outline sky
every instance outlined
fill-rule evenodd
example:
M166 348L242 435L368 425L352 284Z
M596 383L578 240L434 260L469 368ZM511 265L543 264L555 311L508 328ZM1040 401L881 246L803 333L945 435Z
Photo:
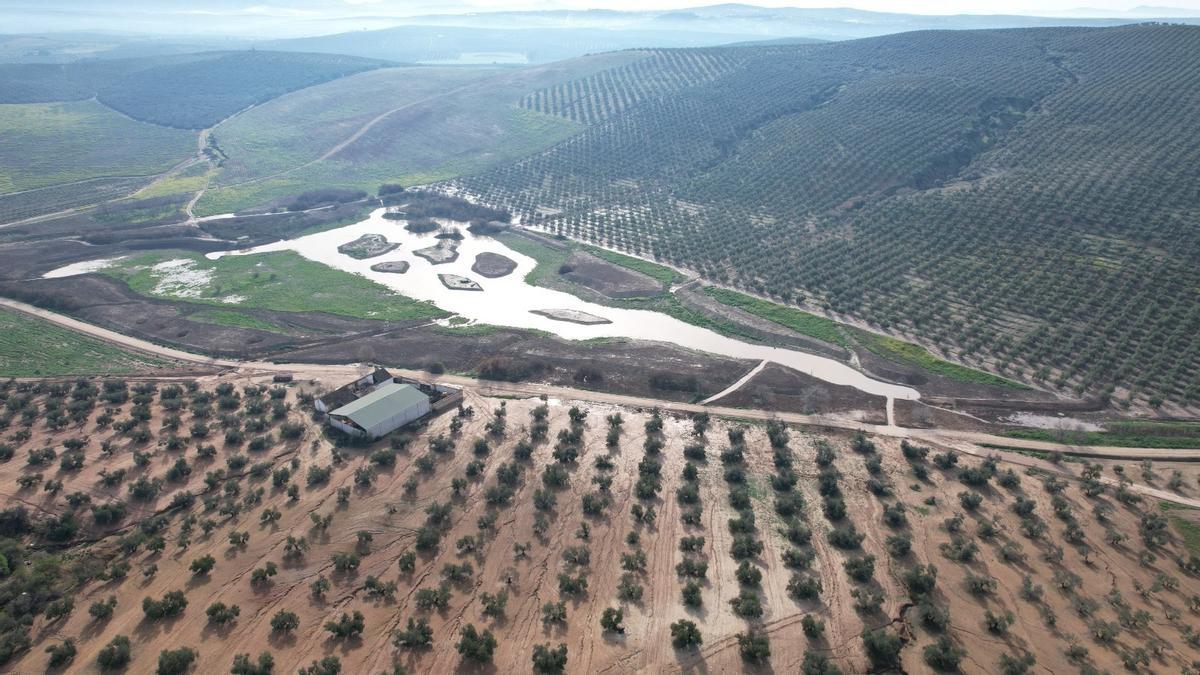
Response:
M169 34L219 34L255 37L285 37L388 27L407 16L507 10L594 9L633 10L674 9L719 4L723 0L0 0L0 32L112 31ZM934 14L1018 14L1056 16L1137 18L1177 16L1200 16L1200 0L1142 0L1141 4L1158 6L1133 13L1127 11L1139 7L1138 0L745 0L745 4L776 7L844 7L883 12Z
M624 10L669 9L717 4L724 0L106 0L0 0L0 13L7 8L51 8L85 13L95 10L148 9L183 12L306 17L366 14L408 15L473 11L602 8ZM1078 14L1081 8L1114 16L1145 5L1185 10L1189 13L1200 14L1200 0L1023 0L743 0L746 4L781 7L845 7L884 12L937 14L977 13L986 14Z
M906 13L941 14L977 13L984 14L1051 14L1064 13L1079 14L1078 9L1098 10L1107 15L1119 14L1140 6L1170 7L1200 14L1200 0L1168 0L1140 3L1127 0L853 0L750 0L745 3L766 6L809 7L819 8L847 6L872 11ZM463 9L493 10L512 9L583 9L596 8L630 10L682 8L717 3L721 0L459 0L446 3L429 2L424 0L330 0L324 4L331 6L341 5L359 9L371 8L408 13L435 13L455 11L448 7L456 4ZM433 9L439 5L445 9Z

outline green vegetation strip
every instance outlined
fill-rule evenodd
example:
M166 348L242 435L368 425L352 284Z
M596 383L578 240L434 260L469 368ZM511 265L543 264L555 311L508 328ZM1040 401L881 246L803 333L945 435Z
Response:
M265 309L288 312L322 312L358 318L395 321L443 317L447 314L430 303L418 301L396 294L386 287L362 277L310 261L292 251L242 256L226 256L214 261L192 253L161 251L124 259L105 273L127 282L133 290L144 295L223 307L227 310ZM206 317L212 322L246 326L254 319L240 319L227 314Z
M535 241L521 235L510 233L502 233L496 236L503 244L516 252L534 259L536 263L535 267L526 274L525 281L531 285L545 285L544 280L556 277L558 268L565 263L570 254L569 248L555 248ZM564 241L564 247L568 246Z
M1016 389L1028 389L1027 386L999 376L952 363L938 358L919 345L858 329L850 328L856 340L868 350L888 360L921 368L927 371L959 382L1006 387Z
M704 289L709 296L724 304L738 308L797 332L833 344L849 348L850 342L842 331L839 324L832 320L799 310L756 298L731 290L709 286Z
M0 377L19 377L112 374L123 374L165 367L168 362L145 355L137 354L32 317L0 310Z
M649 276L660 282L665 287L670 287L681 275L673 269L653 262L592 246L582 246L583 250L609 262Z
M667 273L676 274L673 270L642 260L565 241L561 242L563 248L553 247L516 234L507 233L499 235L499 239L507 246L517 252L532 258L538 263L525 277L526 283L547 287L554 287L591 302L613 307L660 312L684 322L714 331L724 335L757 342L757 336L734 322L713 317L684 306L672 293L649 298L610 299L591 293L584 293L573 284L559 278L558 270L576 248L583 248L593 253L602 252L613 258L604 257L608 261L622 266L622 260L648 267L628 267L648 274L651 267L659 269L651 275L661 280Z
M1189 553L1200 555L1200 523L1183 517L1169 514L1169 519ZM1169 502L1164 501L1159 504L1161 510L1166 512L1177 511L1189 511L1193 509Z
M1026 428L1009 430L1003 434L1007 437L1060 443L1072 445L1088 445L1139 448L1178 449L1200 448L1200 423L1180 422L1118 422L1108 423L1106 431L1080 431Z

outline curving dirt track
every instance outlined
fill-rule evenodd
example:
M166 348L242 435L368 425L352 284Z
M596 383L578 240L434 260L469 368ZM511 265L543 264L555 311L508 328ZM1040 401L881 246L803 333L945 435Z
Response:
M1200 461L1200 449L1167 449L1069 445L1045 441L1018 439L971 431L943 429L920 429L872 424L830 415L817 415L677 402L637 396L630 396L536 383L514 383L482 380L456 375L434 375L421 371L396 371L404 375L459 386L473 387L485 393L531 396L547 395L560 398L599 402L641 408L656 408L684 413L708 412L713 415L759 421L776 419L790 423L858 431L925 442L962 446L966 444L977 446L989 445L1094 458ZM245 361L208 357L148 342L77 320L61 314L6 298L0 298L0 306L26 313L125 347L152 354L211 367L220 367L249 372L291 372L302 376L323 377L351 377L368 367L361 364L331 365ZM1188 501L1188 505L1200 508L1200 501Z

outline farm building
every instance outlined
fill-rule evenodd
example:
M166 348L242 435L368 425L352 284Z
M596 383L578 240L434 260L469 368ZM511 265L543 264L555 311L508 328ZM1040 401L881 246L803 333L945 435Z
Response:
M382 383L392 381L394 377L384 368L375 368L372 372L359 379L321 396L314 401L315 409L322 413L328 413L333 410L346 405L354 401L369 392Z
M382 384L366 395L336 409L329 413L328 420L333 427L350 434L368 436L376 439L431 412L430 398L415 386L392 381Z

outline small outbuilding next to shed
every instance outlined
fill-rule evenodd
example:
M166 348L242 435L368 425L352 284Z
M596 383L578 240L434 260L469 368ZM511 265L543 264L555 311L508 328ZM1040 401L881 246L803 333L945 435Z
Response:
M378 438L431 412L430 398L414 385L393 382L383 383L370 393L328 413L329 422L333 427L350 434Z

